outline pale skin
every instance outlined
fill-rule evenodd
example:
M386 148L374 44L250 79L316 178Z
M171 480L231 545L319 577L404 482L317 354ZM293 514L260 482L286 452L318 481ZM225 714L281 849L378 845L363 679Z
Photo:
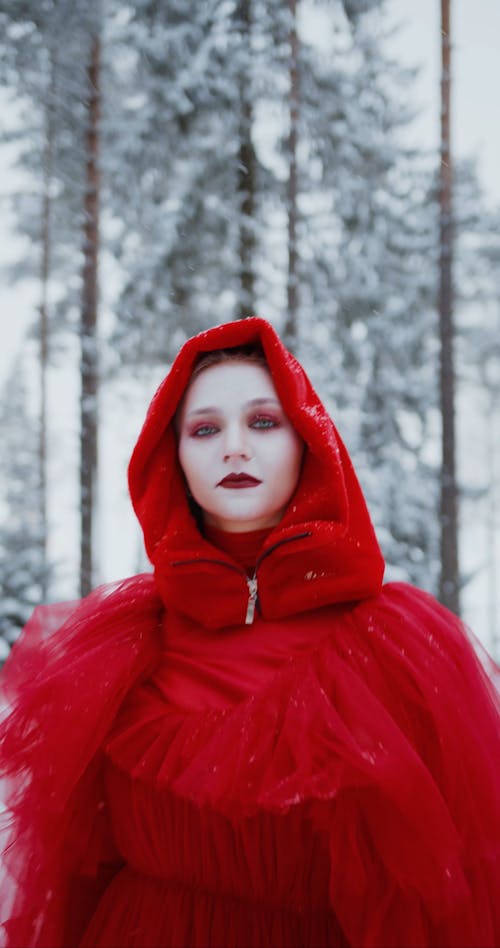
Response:
M192 495L201 508L205 522L228 532L244 532L273 527L279 522L296 488L300 475L304 445L284 411L269 372L265 366L242 359L218 363L205 368L190 384L181 407L178 423L179 445L179 460Z

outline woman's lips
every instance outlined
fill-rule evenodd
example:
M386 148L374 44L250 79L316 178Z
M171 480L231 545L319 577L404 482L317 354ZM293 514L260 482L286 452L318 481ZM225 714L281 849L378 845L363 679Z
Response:
M261 481L251 476L244 473L237 474L231 473L221 480L217 486L229 489L243 489L258 486L261 482Z

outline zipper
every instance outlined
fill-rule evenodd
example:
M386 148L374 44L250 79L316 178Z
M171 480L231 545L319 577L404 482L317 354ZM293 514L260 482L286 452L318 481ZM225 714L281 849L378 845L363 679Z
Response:
M255 572L252 577L246 577L249 595L245 620L245 624L249 625L253 624L257 602L258 590L258 582Z
M192 565L198 563L210 563L223 566L233 570L244 576L248 590L248 599L245 620L245 624L249 625L253 624L256 609L258 601L258 589L257 570L263 560L277 548L287 543L308 537L312 534L309 530L300 534L280 540L263 553L257 561L253 575L250 577L242 570L238 567L226 561L217 560L209 558L197 558L172 562L170 566Z
M283 539L272 546L261 555L257 561L254 573L252 577L246 577L249 594L246 613L245 624L249 625L253 624L258 598L258 589L257 570L263 560L278 547L294 540L305 538L311 535L309 531L304 533Z

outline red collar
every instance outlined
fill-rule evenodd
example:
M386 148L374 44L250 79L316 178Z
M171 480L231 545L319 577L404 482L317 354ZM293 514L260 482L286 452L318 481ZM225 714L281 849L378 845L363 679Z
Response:
M212 525L207 524L204 530L205 538L213 545L227 554L246 570L253 570L258 559L262 546L273 528L267 528L239 533L224 531Z
M244 568L225 552L200 536L195 546L172 549L167 541L158 545L153 558L157 588L167 608L172 607L211 629L244 624L248 621L250 599L256 594L257 613L265 619L275 620L330 604L366 598L376 592L376 583L380 581L373 569L371 542L345 544L341 529L332 524L312 523L303 525L303 529L276 527L264 543L257 560L255 581L250 580Z

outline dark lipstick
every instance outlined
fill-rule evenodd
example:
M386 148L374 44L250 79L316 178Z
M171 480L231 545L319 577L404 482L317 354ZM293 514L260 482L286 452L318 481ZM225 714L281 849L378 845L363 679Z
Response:
M229 489L243 489L258 486L261 482L261 481L243 472L238 474L234 473L229 474L219 482L218 486Z

